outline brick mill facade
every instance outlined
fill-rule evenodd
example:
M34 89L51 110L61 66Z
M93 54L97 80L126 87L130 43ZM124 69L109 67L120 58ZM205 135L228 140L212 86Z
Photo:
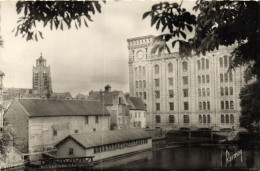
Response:
M217 51L212 52L205 55L181 58L178 53L172 53L152 54L151 52L156 42L153 35L128 39L129 61L129 77L130 95L142 98L147 107L147 126L152 128L175 129L189 129L193 130L200 129L208 129L217 130L235 128L239 127L240 106L239 97L240 90L245 83L243 77L244 66L231 71L228 70L232 59L229 55L233 48L223 48Z

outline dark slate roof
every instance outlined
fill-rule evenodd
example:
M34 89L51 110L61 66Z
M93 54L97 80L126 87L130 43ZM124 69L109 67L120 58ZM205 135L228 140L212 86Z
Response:
M56 99L66 99L67 98L72 99L72 97L70 93L71 92L65 92L63 93L53 93L51 96L51 98Z
M86 96L82 94L79 93L79 94L74 97L74 99L79 100L85 100L86 98Z
M141 98L137 97L130 97L127 93L125 96L129 105L130 109L133 110L146 110L146 107L144 103Z
M31 117L36 117L57 116L82 116L101 115L99 116L106 115L110 115L110 114L106 108L105 108L101 102L95 101L88 101L68 100L61 100L41 99L17 99L18 101L28 113Z
M113 101L114 97L118 96L120 92L121 91L104 92L106 91L93 91L91 92L90 92L87 100L96 100L104 102L105 105L112 105L113 103Z
M109 131L97 132L81 134L76 134L70 135L55 145L55 146L59 146L61 144L69 138L70 138L74 140L80 144L82 146L86 148L89 148L97 146L115 143L127 141L140 139L147 138L151 138L151 136L149 132L147 132L143 129L127 129L123 130L115 130Z

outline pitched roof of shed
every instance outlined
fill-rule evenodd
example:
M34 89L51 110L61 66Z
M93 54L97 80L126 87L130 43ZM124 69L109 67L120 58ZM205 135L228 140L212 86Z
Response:
M60 100L40 99L17 99L19 102L28 113L29 115L33 117L42 116L42 117L49 116L77 116L106 115L110 115L110 114L106 108L105 108L101 102L97 101L87 101L67 100Z
M55 146L59 146L61 144L69 138L73 139L81 145L86 148L88 148L103 145L110 144L127 141L141 139L145 138L149 138L151 137L150 133L149 133L142 129L128 129L124 130L116 130L100 132L96 132L83 134L76 134L70 135L55 145Z

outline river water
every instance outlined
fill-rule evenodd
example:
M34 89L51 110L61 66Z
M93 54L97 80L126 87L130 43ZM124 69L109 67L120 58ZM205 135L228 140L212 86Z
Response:
M152 145L154 146L152 151L146 152L141 153L111 161L104 162L94 167L95 170L107 170L105 169L113 170L117 169L122 170L188 170L242 170L260 170L260 153L259 149L247 148L242 148L235 145L214 145L210 144L200 145L190 145L180 146L172 144L168 144L164 142L156 142ZM232 161L227 163L226 158L229 157L229 162L231 156L234 156L237 155Z
M209 171L214 170L260 170L260 150L251 146L249 148L241 147L234 145L217 145L212 144L192 145L191 144L181 145L174 144L164 141L153 142L153 150L118 158L108 161L103 162L96 165L92 170L137 170L135 171L144 170L188 170L205 170ZM66 171L71 170L79 170L84 171L89 170L82 168L69 168L65 169L53 169L56 170L62 170ZM30 171L36 169L27 167L20 170L26 170ZM230 161L231 156L236 156L232 161ZM229 161L227 164L227 157L229 157Z

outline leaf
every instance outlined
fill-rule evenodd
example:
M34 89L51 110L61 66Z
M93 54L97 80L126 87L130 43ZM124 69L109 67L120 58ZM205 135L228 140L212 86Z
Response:
M44 39L42 33L43 32L38 31L39 34L42 39Z
M152 18L151 26L153 26L159 18L157 15Z
M158 30L160 26L160 19L159 19L156 25L156 29Z
M88 25L84 17L84 23L87 28L88 26Z
M143 19L144 19L149 15L151 14L151 11L147 11L149 12L145 12L143 15Z
M35 40L38 41L37 33L35 33Z
M184 39L186 39L186 35L183 31L179 31Z
M174 48L177 41L178 43L178 40L177 40L176 40L172 42L172 48Z
M187 28L191 33L193 29L192 26L188 25L186 25Z

